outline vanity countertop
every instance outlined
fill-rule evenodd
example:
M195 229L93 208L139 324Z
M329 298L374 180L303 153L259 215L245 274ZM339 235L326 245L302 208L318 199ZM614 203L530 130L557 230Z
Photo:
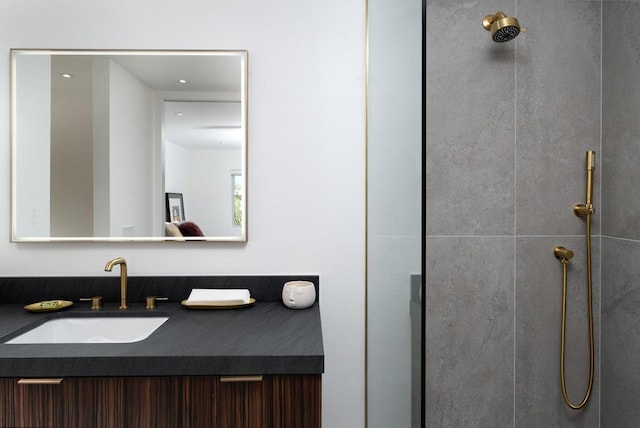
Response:
M185 308L178 302L162 303L156 309L146 310L141 302L131 303L126 315L151 314L170 317L167 321L146 339L140 342L119 344L10 344L4 343L12 333L50 317L118 314L122 314L115 303L106 303L100 311L91 311L86 302L76 303L72 307L58 312L32 313L25 311L22 304L12 303L0 304L0 377L130 376L214 375L289 374L321 374L324 370L324 358L319 303L305 310L291 310L280 301L258 299L254 305L246 308L218 310L196 310Z

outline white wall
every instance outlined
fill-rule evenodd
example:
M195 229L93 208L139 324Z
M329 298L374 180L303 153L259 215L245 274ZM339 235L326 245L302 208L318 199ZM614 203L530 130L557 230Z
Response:
M189 150L189 181L188 194L185 198L185 212L187 220L195 222L207 236L241 236L241 227L233 227L233 199L231 170L241 171L241 150L237 149L216 149Z
M150 0L104 1L64 0L5 0L0 4L0 67L0 99L8 100L9 47L204 49L248 49L249 57L248 243L196 245L130 244L9 244L9 167L0 177L0 224L8 225L0 228L0 275L109 275L102 270L107 259L120 255L128 259L130 275L316 273L321 277L320 299L325 347L325 374L323 380L323 425L329 427L363 427L364 417L364 164L364 2L360 0L327 0L320 2L241 0L187 0L169 3ZM9 102L0 103L0 164L9 166Z
M51 86L44 77L51 75L51 61L46 58L39 58L34 56L25 58L16 64L16 72L23 76L20 80L16 80L16 89L22 94L26 94L24 103L16 107L20 114L15 120L17 126L14 130L17 139L25 142L23 149L15 153L16 163L20 163L28 158L34 168L18 173L16 178L21 188L26 189L25 193L19 195L21 210L16 213L15 225L19 236L50 236L50 187L48 178L50 174L50 146ZM46 124L50 126L32 126L33 123ZM5 120L5 129L9 121ZM9 155L6 149L3 154ZM21 129L19 134L16 129ZM9 147L6 140L5 145ZM5 203L9 201L6 197Z
M188 171L189 163L188 165L189 154L188 150L181 146L167 140L164 141L165 153L164 157L165 161L164 165L165 183L165 191L171 193L183 193L188 187Z
M154 236L153 209L152 199L153 193L152 175L153 151L153 94L152 90L115 62L110 61L109 72L110 89L109 100L109 118L110 212L110 236ZM127 235L122 229L133 228L133 235Z
M165 191L171 193L182 193L186 220L195 222L206 236L241 236L241 227L233 227L232 220L233 196L232 189L231 170L238 171L242 169L240 149L186 149L165 139Z

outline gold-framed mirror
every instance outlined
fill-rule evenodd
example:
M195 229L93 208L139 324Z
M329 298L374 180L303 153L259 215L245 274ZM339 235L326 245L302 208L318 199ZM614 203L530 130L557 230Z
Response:
M85 50L11 49L11 145L12 157L11 238L12 242L111 241L247 241L247 103L247 51L211 50ZM171 216L170 194L181 195L180 217Z

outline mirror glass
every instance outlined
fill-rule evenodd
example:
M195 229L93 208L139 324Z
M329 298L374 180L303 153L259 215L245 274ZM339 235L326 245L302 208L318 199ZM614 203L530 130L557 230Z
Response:
M12 242L86 241L246 241L247 75L247 51L102 51L13 49L11 55L12 230Z

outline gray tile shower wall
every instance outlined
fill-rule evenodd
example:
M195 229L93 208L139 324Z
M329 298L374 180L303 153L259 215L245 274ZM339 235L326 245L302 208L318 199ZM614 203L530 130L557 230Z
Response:
M572 212L574 203L585 203L585 151L592 150L600 151L600 73L601 69L600 50L600 3L592 1L518 1L518 12L523 25L529 29L517 40L516 77L517 85L516 166L517 176L516 191L516 235L584 235L583 222L576 219ZM593 216L593 234L599 234L600 215ZM597 153L597 177L601 175L600 153ZM593 201L599 206L599 194L596 190Z
M512 427L513 413L513 354L514 344L513 273L514 241L508 238L427 238L426 270L428 274L426 281L426 405L427 427L468 427L475 426Z
M562 265L552 254L552 248L560 244L575 251L575 255L569 266L567 290L566 344L565 359L567 393L574 405L581 402L587 389L589 374L589 350L585 243L583 237L523 237L517 239L516 260L526 260L516 264L516 322L515 373L516 399L515 414L517 427L546 427L557 426L598 427L599 365L599 347L596 339L595 360L596 373L590 402L584 410L575 411L564 405L560 385L560 368L562 292ZM595 269L593 283L594 337L600 337L599 330L600 297L599 288L600 280ZM593 240L593 261L599 260L599 240Z
M603 142L604 164L602 217L607 220L603 226L603 235L638 240L640 236L640 185L640 135L640 56L640 30L637 25L640 20L640 3L628 1L603 2Z
M640 360L636 357L640 352L640 337L636 329L640 322L640 271L638 262L640 255L640 188L637 184L640 180L640 95L640 30L637 24L640 20L640 3L636 1L603 1L603 157L604 171L602 184L603 192L602 216L603 220L602 294L602 384L601 423L603 427L635 427L640 417L637 398L640 393Z
M570 265L571 288L568 333L576 351L567 352L571 399L582 394L590 356L584 346L587 337L584 221L573 214L573 204L585 202L585 151L597 150L596 192L593 199L598 207L593 221L594 249L594 312L599 326L599 270L601 148L600 143L601 80L601 1L522 0L475 2L427 1L427 147L426 302L427 306L426 405L428 426L598 427L600 416L598 370L593 394L587 408L576 414L562 403L559 372L561 291L562 268L551 252L555 244L570 247L577 253ZM484 15L500 11L516 16L527 30L512 42L495 44L480 23Z
M603 265L602 312L602 346L603 350L602 365L602 427L636 427L640 418L640 408L637 403L640 392L640 342L638 333L640 297L640 242L607 238L603 238Z
M514 46L500 46L492 42L489 34L480 26L484 14L497 12L500 2L484 2L483 7L466 7L460 2L434 1L427 3L427 49L426 53L427 71L427 148L427 214L426 235L504 235L513 233L514 215L514 129L515 117Z

